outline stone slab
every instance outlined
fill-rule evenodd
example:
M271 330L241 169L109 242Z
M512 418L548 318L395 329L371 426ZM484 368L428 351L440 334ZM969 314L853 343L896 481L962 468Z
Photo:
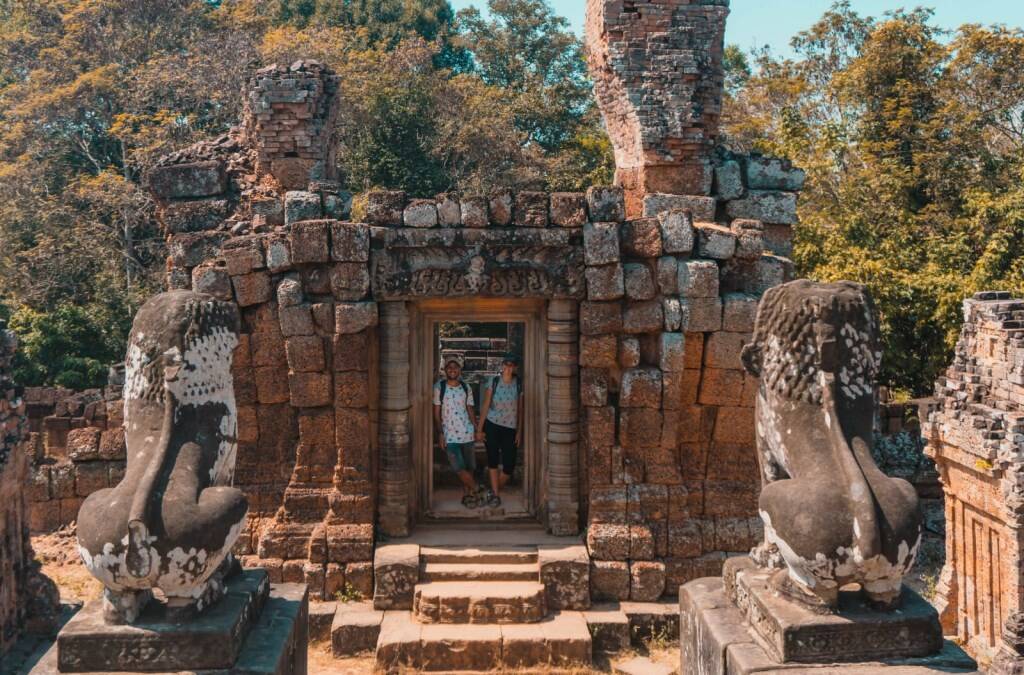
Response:
M546 615L545 587L539 582L490 582L471 581L467 582L439 582L421 583L416 586L413 604L413 614L420 623L436 624L466 623L487 624L529 623L540 621Z
M421 637L421 658L420 669L424 671L453 670L489 670L501 663L502 645L502 637L501 628L496 625L455 625L434 624L423 626Z
M936 610L911 589L904 587L900 611L888 612L874 611L864 604L859 594L841 594L839 614L819 614L781 597L768 587L772 571L745 571L736 576L737 607L753 627L774 660L785 663L816 663L840 660L853 662L927 656L941 649L943 637Z
M677 670L667 664L654 662L648 657L638 656L623 662L615 665L612 672L616 675L676 675Z
M308 594L305 584L275 584L270 587L257 620L251 627L235 662L227 668L203 670L204 675L304 675L308 672L307 657L308 633ZM29 672L29 675L57 675L67 671L59 668L58 644L56 642ZM159 668L148 668L144 670L97 670L87 671L95 675L139 675L167 670ZM199 669L180 668L174 670L194 672Z
M378 642L384 617L384 611L374 609L372 602L345 603L339 606L330 629L332 653L335 657L347 656L374 649Z
M309 636L311 641L322 641L330 638L331 628L338 606L336 602L312 602L309 608Z
M138 622L132 625L115 626L106 624L103 617L101 600L91 601L64 626L57 639L59 665L63 672L84 672L101 671L226 669L233 665L241 651L243 643L269 594L270 584L265 570L248 570L228 580L226 596L209 610L186 624L176 625L165 621L159 603L150 603Z
M414 621L409 611L393 610L384 613L375 655L378 669L384 672L391 673L401 672L405 669L419 669L421 662L421 636L423 625Z
M425 563L421 566L420 580L424 582L455 581L535 581L541 576L537 563L515 564L444 563Z
M259 620L250 633L235 664L228 672L232 675L305 675L308 671L308 587L303 584L276 584L271 587L270 596L265 604Z
M597 604L592 606L590 610L583 612L583 617L587 623L592 639L594 652L614 654L627 650L631 645L629 620L625 613L620 610L617 604Z
M645 641L656 637L674 640L679 632L679 613L677 603L670 600L649 602L623 601L619 603L620 610L626 615L629 622L632 645L639 646Z
M785 673L789 675L834 673L838 675L865 675L882 672L897 675L919 675L942 673L977 673L976 665L964 652L948 641L938 653L924 658L878 660L873 662L847 663L827 662L815 664L782 663L771 657L763 647L740 611L727 600L722 580L718 578L702 578L680 587L680 643L682 675L748 675L752 673Z
M379 610L396 609L412 609L413 591L419 579L420 561L420 546L412 544L391 544L378 546L374 554L374 607Z
M563 611L546 618L541 624L544 632L545 642L549 650L551 659L550 664L555 667L568 667L584 665L591 663L593 650L591 636L586 622L581 612L571 611Z
M538 553L541 582L545 585L547 606L549 610L587 610L591 605L590 588L590 561L586 547L581 544L568 546L542 546L538 548Z

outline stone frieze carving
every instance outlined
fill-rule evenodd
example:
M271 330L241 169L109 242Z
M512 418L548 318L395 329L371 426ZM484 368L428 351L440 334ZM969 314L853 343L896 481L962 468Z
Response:
M371 261L372 291L376 300L391 300L416 297L464 297L469 296L523 298L537 297L556 298L582 298L585 293L584 261L581 247L570 246L558 247L532 246L521 247L478 243L455 247L429 246L418 248L391 248L374 251Z

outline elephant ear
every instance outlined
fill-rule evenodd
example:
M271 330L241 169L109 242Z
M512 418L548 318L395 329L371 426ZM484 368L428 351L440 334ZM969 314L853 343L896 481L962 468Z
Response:
M760 377L762 369L763 351L759 342L751 342L743 347L741 354L741 361L746 371L756 377Z

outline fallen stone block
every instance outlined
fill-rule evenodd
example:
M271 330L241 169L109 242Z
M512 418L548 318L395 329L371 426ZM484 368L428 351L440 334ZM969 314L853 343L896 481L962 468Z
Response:
M338 603L330 628L332 654L336 657L347 656L374 649L377 645L381 633L385 612L374 608L370 601L351 603Z

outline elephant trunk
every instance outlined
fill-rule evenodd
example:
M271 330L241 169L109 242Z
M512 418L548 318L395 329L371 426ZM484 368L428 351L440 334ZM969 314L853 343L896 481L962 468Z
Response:
M151 561L148 550L151 529L150 520L158 498L157 485L167 459L173 424L174 408L172 397L169 393L165 398L163 418L159 440L149 460L147 467L134 493L128 517L128 539L126 557L126 565L130 576L139 579L146 578L151 572Z

